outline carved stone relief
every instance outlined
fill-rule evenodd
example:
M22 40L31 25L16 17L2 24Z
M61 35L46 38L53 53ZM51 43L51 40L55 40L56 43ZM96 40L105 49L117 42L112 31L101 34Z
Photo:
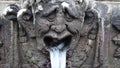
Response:
M14 45L18 48L17 53L19 57L20 68L114 68L112 67L117 68L119 67L119 65L111 67L113 63L109 62L115 59L113 57L113 54L115 58L120 58L120 47L119 49L120 41L120 36L119 29L120 31L119 20L120 10L112 10L116 8L114 7L110 7L112 4L94 2L86 0L39 0L35 1L31 0L26 0L22 6L20 7L14 4L8 6L8 8L5 12L4 17L14 22L14 25L16 22L17 32L16 30L17 34L16 33L15 38L17 38L17 45ZM110 35L111 28L115 31L116 35L112 33ZM114 49L112 49L112 41L115 43ZM115 52L113 53L109 52L109 50L113 52L114 50ZM119 47L116 49L117 45ZM117 17L116 15L117 12Z
M120 36L119 29L120 31L119 27L120 28L119 24L117 25L118 24L113 24L113 25L116 29L117 27L118 33L113 39L113 43L114 42L116 46L117 46L119 47L115 50L114 57L116 58L120 58L120 46L119 48L120 44Z

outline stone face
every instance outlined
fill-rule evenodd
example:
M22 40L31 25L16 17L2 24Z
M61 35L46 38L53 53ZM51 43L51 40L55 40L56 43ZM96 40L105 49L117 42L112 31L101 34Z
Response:
M50 51L54 49L54 47L60 51L61 52L65 50L65 48L67 53L66 56L66 68L119 68L120 66L119 64L120 62L118 59L120 58L120 46L119 48L120 43L119 20L120 13L119 4L110 2L95 2L96 5L93 7L87 6L86 2L87 0L82 3L81 2L82 0L78 1L74 0L58 0L60 1L54 0L48 0L40 1L42 0L37 0L36 3L32 0L26 0L24 4L20 7L15 7L18 5L10 5L8 6L11 11L6 11L7 14L3 16L7 19L5 19L1 18L0 23L3 21L5 22L1 24L0 33L0 40L4 46L0 46L0 66L3 68L51 68L51 64ZM58 45L63 43L64 45L62 46L58 46ZM12 21L12 22L6 20L8 19ZM15 10L18 9L17 11Z
M62 1L57 3L57 1L52 3L51 4L49 0L48 2L40 2L44 4L42 5L38 4L38 6L42 6L43 8L43 10L39 10L37 7L34 11L38 10L40 11L35 12L35 17L32 17L33 19L30 19L26 20L22 18L26 15L28 16L32 16L30 12L32 10L30 9L24 8L19 11L18 14L18 21L25 29L27 33L35 33L29 28L33 28L33 30L35 30L36 34L35 32L37 43L36 48L38 49L32 48L31 47L31 46L35 46L34 44L35 42L31 43L34 45L29 46L25 46L31 49L28 49L28 50L23 49L23 52L25 52L27 51L27 53L25 53L26 56L31 58L31 59L27 59L27 61L31 61L30 63L31 65L34 61L34 64L38 65L41 67L45 64L46 64L45 62L49 61L47 64L51 62L47 58L51 57L49 55L48 53L47 56L45 54L41 55L36 54L39 53L38 51L42 51L44 49L49 52L50 51L52 47L51 45L53 45L53 47L62 42L66 45L61 48L63 49L67 49L67 53L69 58L67 58L67 67L74 68L79 67L84 63L87 58L87 55L89 54L89 50L91 49L88 44L81 40L81 41L79 40L80 36L86 37L87 37L89 32L92 34L91 30L93 30L93 27L94 26L97 26L98 19L97 14L97 12L91 9L86 10L85 6L79 6L79 2L73 2L75 1L70 2L68 1L62 2ZM96 34L98 32L93 33L94 37L94 41L95 40ZM82 39L88 41L88 38ZM33 55L29 55L29 53L33 54L33 53L35 54ZM82 26L83 22L86 25ZM86 32L86 35L84 36L84 32ZM86 3L84 3L80 5L84 5ZM33 21L34 18L37 20ZM82 43L83 44L78 44L78 43ZM33 61L32 58L33 58L35 59ZM44 57L45 55L46 57L45 59ZM82 9L84 10L79 10ZM86 14L83 13L85 12ZM92 26L89 25L94 25ZM35 53L33 52L37 52ZM87 52L88 54L86 54ZM35 58L33 57L37 57ZM44 58L44 60L42 59ZM75 7L77 8L74 8ZM29 26L30 25L32 26ZM29 27L26 27L27 26ZM96 32L96 29L95 30ZM30 41L29 42L30 44ZM76 47L78 48L75 48ZM41 60L43 61L40 61ZM39 64L40 63L42 64Z

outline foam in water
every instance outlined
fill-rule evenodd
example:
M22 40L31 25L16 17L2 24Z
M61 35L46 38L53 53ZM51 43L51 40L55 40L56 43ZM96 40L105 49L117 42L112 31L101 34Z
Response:
M52 47L50 51L50 55L51 63L51 68L66 68L66 49L62 50L60 49L63 48L64 44L62 43L60 44L56 47Z

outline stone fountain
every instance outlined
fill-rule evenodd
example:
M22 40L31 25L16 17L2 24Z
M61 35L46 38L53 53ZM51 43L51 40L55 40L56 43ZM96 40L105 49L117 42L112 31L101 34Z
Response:
M7 29L5 24L11 24L10 27L6 26L11 29L7 31L11 34L6 34L7 38L3 39L3 48L4 50L6 46L9 47L8 43L9 41L11 46L10 49L10 57L7 59L9 59L2 68L118 68L120 67L119 62L120 64L119 58L120 60L120 47L119 49L120 41L120 3L94 1L92 0L27 0L20 6L19 6L15 4L11 4L4 10L2 19L6 22L1 25L1 32L3 32L6 28ZM5 33L2 33L0 37L4 36ZM5 39L9 39L11 39L6 41ZM10 59L11 56L12 59Z

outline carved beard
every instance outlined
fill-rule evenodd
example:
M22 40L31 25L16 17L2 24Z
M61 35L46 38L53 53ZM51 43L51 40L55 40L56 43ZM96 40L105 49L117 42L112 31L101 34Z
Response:
M81 39L77 45L74 49L73 51L72 49L72 54L71 55L68 59L68 68L78 68L82 66L82 63L83 65L86 60L89 54L91 48L90 47L88 44L88 39L86 38L87 39L82 39L81 37ZM87 41L87 42L86 43L86 41ZM68 53L69 53L69 52L68 51Z
M25 58L28 63L35 66L36 64L37 67L44 68L50 68L50 57L49 53L45 48L44 50L44 46L42 46L44 43L39 43L37 44L38 48L39 46L40 48L36 49L36 46L31 44L30 42L31 42L30 40L28 45L25 45L29 48L24 48L24 46L22 46L23 52L21 53L23 53ZM85 42L89 40L87 38L85 39L80 39L83 41L79 41L73 44L79 44L77 45L72 49L70 49L67 51L66 62L67 60L66 65L67 63L66 68L77 68L81 67L82 63L83 65L88 56L91 49L91 46L87 45L89 44ZM40 40L38 42L41 40L43 39L38 39ZM41 47L40 46L41 44Z

